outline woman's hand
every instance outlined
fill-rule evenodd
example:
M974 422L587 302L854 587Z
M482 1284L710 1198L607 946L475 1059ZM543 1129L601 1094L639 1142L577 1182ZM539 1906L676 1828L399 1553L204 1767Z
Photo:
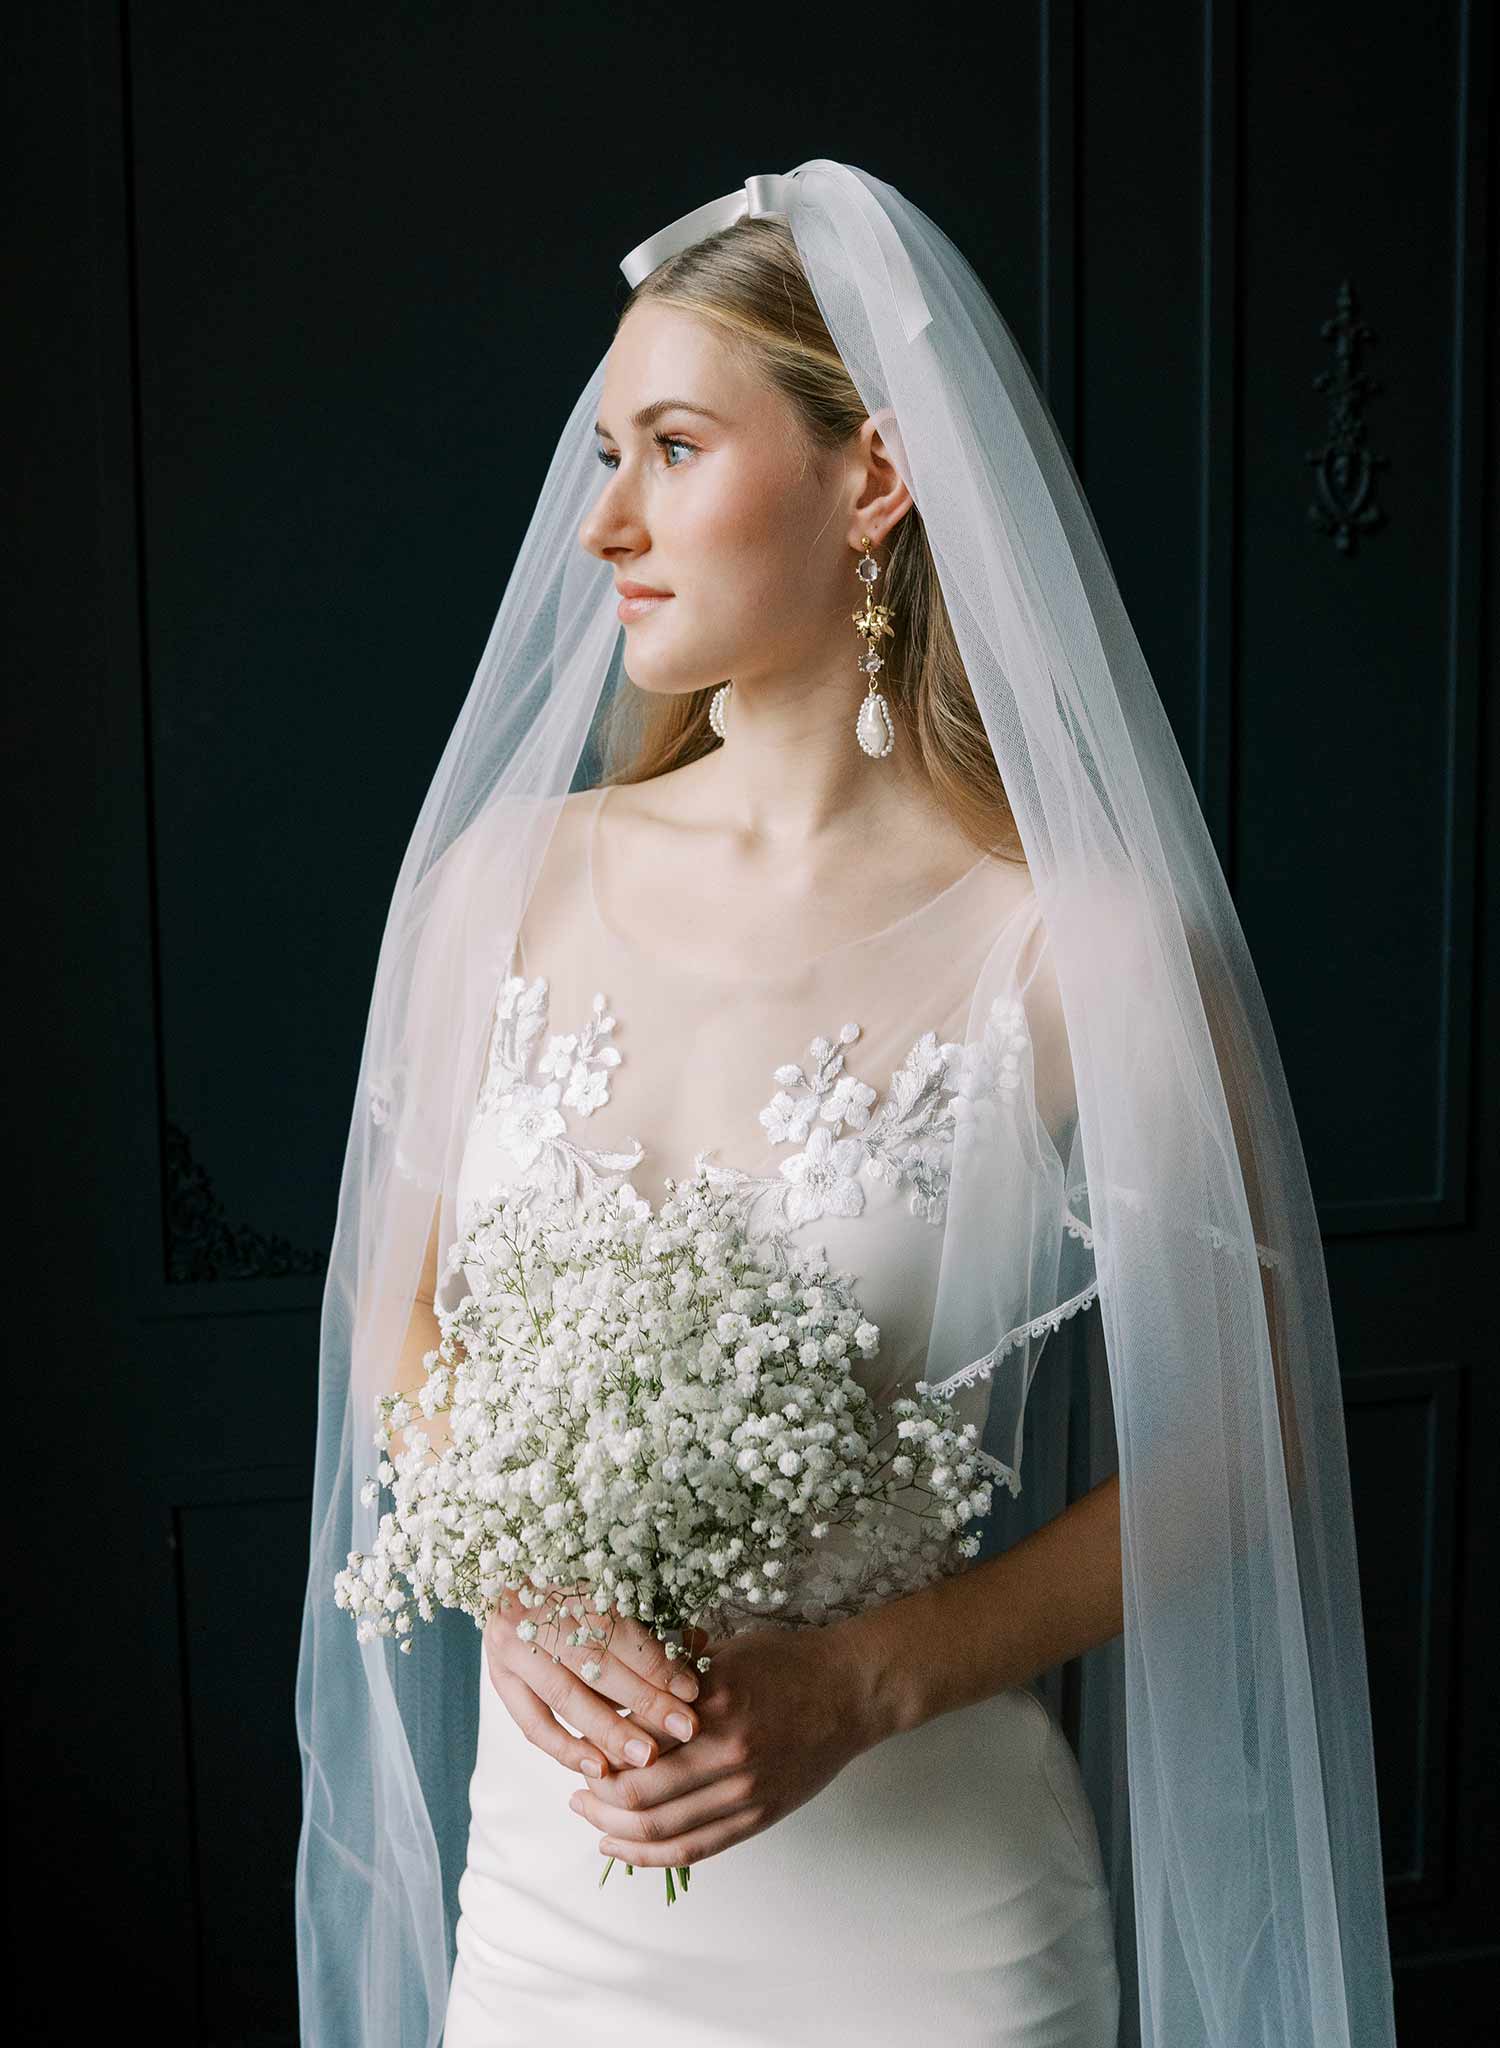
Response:
M522 1606L514 1591L491 1613L484 1629L484 1650L490 1676L506 1708L528 1739L566 1766L601 1781L610 1772L644 1766L698 1733L697 1711L683 1703L696 1697L700 1682L687 1657L673 1661L651 1630L637 1620L598 1613L589 1602L571 1596L558 1623L540 1617L556 1610L562 1589L556 1589L549 1609ZM574 1646L566 1640L581 1620L610 1636L608 1649L598 1640ZM515 1630L528 1619L539 1622L535 1643L519 1639ZM686 1646L696 1654L705 1638L702 1631L689 1631ZM579 1675L584 1665L596 1660L601 1668L591 1682ZM560 1724L563 1719L581 1732L582 1740ZM610 1702L629 1709L628 1720Z
M696 1705L702 1732L651 1762L576 1793L568 1803L603 1833L599 1852L633 1864L681 1869L756 1834L810 1799L856 1756L880 1738L866 1717L852 1637L832 1625L747 1632L710 1645L711 1664Z

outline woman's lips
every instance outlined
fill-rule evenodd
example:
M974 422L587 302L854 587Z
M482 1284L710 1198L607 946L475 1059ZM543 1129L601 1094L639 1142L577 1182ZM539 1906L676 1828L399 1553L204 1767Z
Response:
M658 596L646 597L628 597L621 600L617 608L617 616L625 623L641 618L670 600L670 594Z

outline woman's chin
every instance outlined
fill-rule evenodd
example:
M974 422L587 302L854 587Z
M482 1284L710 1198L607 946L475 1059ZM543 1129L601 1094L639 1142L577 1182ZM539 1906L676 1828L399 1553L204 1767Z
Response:
M673 673L663 673L648 662L634 663L627 661L624 670L627 680L644 693L659 697L685 696L716 687L723 678L718 676L705 678L697 675L685 678Z

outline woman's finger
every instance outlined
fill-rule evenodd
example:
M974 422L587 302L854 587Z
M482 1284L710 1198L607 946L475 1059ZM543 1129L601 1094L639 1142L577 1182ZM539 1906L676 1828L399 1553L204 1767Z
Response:
M694 1662L711 1640L705 1630L684 1628L678 1655L669 1656L666 1644L640 1620L611 1613L600 1615L588 1598L569 1591L557 1610L560 1618L551 1647L565 1649L574 1663L586 1662L592 1656L612 1655L662 1691L686 1702L696 1699L701 1688ZM585 1624L590 1639L581 1645L568 1644L565 1638L574 1631L562 1626L561 1621ZM526 1617L515 1599L506 1610L515 1621ZM550 1619L545 1628L549 1638L555 1633Z
M600 1797L589 1788L581 1788L569 1799L570 1808L612 1838L640 1847L653 1843L666 1843L755 1806L754 1788L746 1777L727 1777L658 1804L631 1810Z
M580 1618L569 1601L555 1626L550 1621L541 1629L536 1644L515 1646L554 1659L602 1698L628 1711L633 1722L652 1742L652 1758L664 1746L692 1740L701 1727L696 1711L670 1686L687 1680L696 1693L698 1680L691 1673L675 1670L663 1644L638 1621L600 1616L583 1608L592 1637L581 1644L569 1644L570 1622ZM516 1626L537 1611L514 1606L501 1617L514 1638ZM527 1666L514 1667L527 1677ZM606 1635L608 1647L599 1638Z
M595 1691L628 1711L633 1720L659 1738L687 1742L697 1735L701 1724L696 1710L660 1684L634 1662L630 1654L618 1655L613 1646L607 1652L597 1643L563 1651L564 1662Z
M502 1633L501 1667L558 1720L577 1730L586 1743L602 1753L611 1769L643 1768L659 1756L662 1744L650 1730L622 1718L610 1704L563 1664L528 1644L505 1641ZM529 1736L537 1724L531 1715L520 1723ZM511 1695L503 1692L509 1706Z
M609 1621L605 1622L610 1650L660 1689L687 1703L697 1698L701 1688L692 1660L700 1653L698 1646L708 1640L705 1631L690 1628L683 1631L683 1645L677 1657L669 1657L666 1644L642 1623L632 1617L616 1617L611 1631Z
M668 1867L674 1869L693 1865L759 1831L763 1818L756 1807L747 1807L733 1815L699 1829L660 1843L641 1843L615 1834L601 1839L598 1847L602 1855L619 1859L637 1867Z
M571 1770L577 1770L589 1778L606 1776L610 1767L607 1750L581 1740L562 1727L527 1685L507 1671L495 1672L492 1666L491 1681L511 1717L531 1742Z
M616 1744L591 1742L561 1725L520 1675L512 1670L510 1661L523 1646L517 1643L511 1630L503 1629L500 1613L492 1611L483 1631L483 1653L495 1690L527 1737L570 1769L575 1769L596 1783L608 1778L615 1767Z

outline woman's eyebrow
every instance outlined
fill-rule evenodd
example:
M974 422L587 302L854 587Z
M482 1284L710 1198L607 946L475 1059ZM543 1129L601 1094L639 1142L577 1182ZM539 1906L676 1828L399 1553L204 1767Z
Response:
M648 404L632 415L631 425L638 430L645 430L665 413L675 410L697 414L721 424L728 424L720 415L705 406L677 398L663 398ZM614 438L613 434L602 422L595 420L594 432L609 438Z

